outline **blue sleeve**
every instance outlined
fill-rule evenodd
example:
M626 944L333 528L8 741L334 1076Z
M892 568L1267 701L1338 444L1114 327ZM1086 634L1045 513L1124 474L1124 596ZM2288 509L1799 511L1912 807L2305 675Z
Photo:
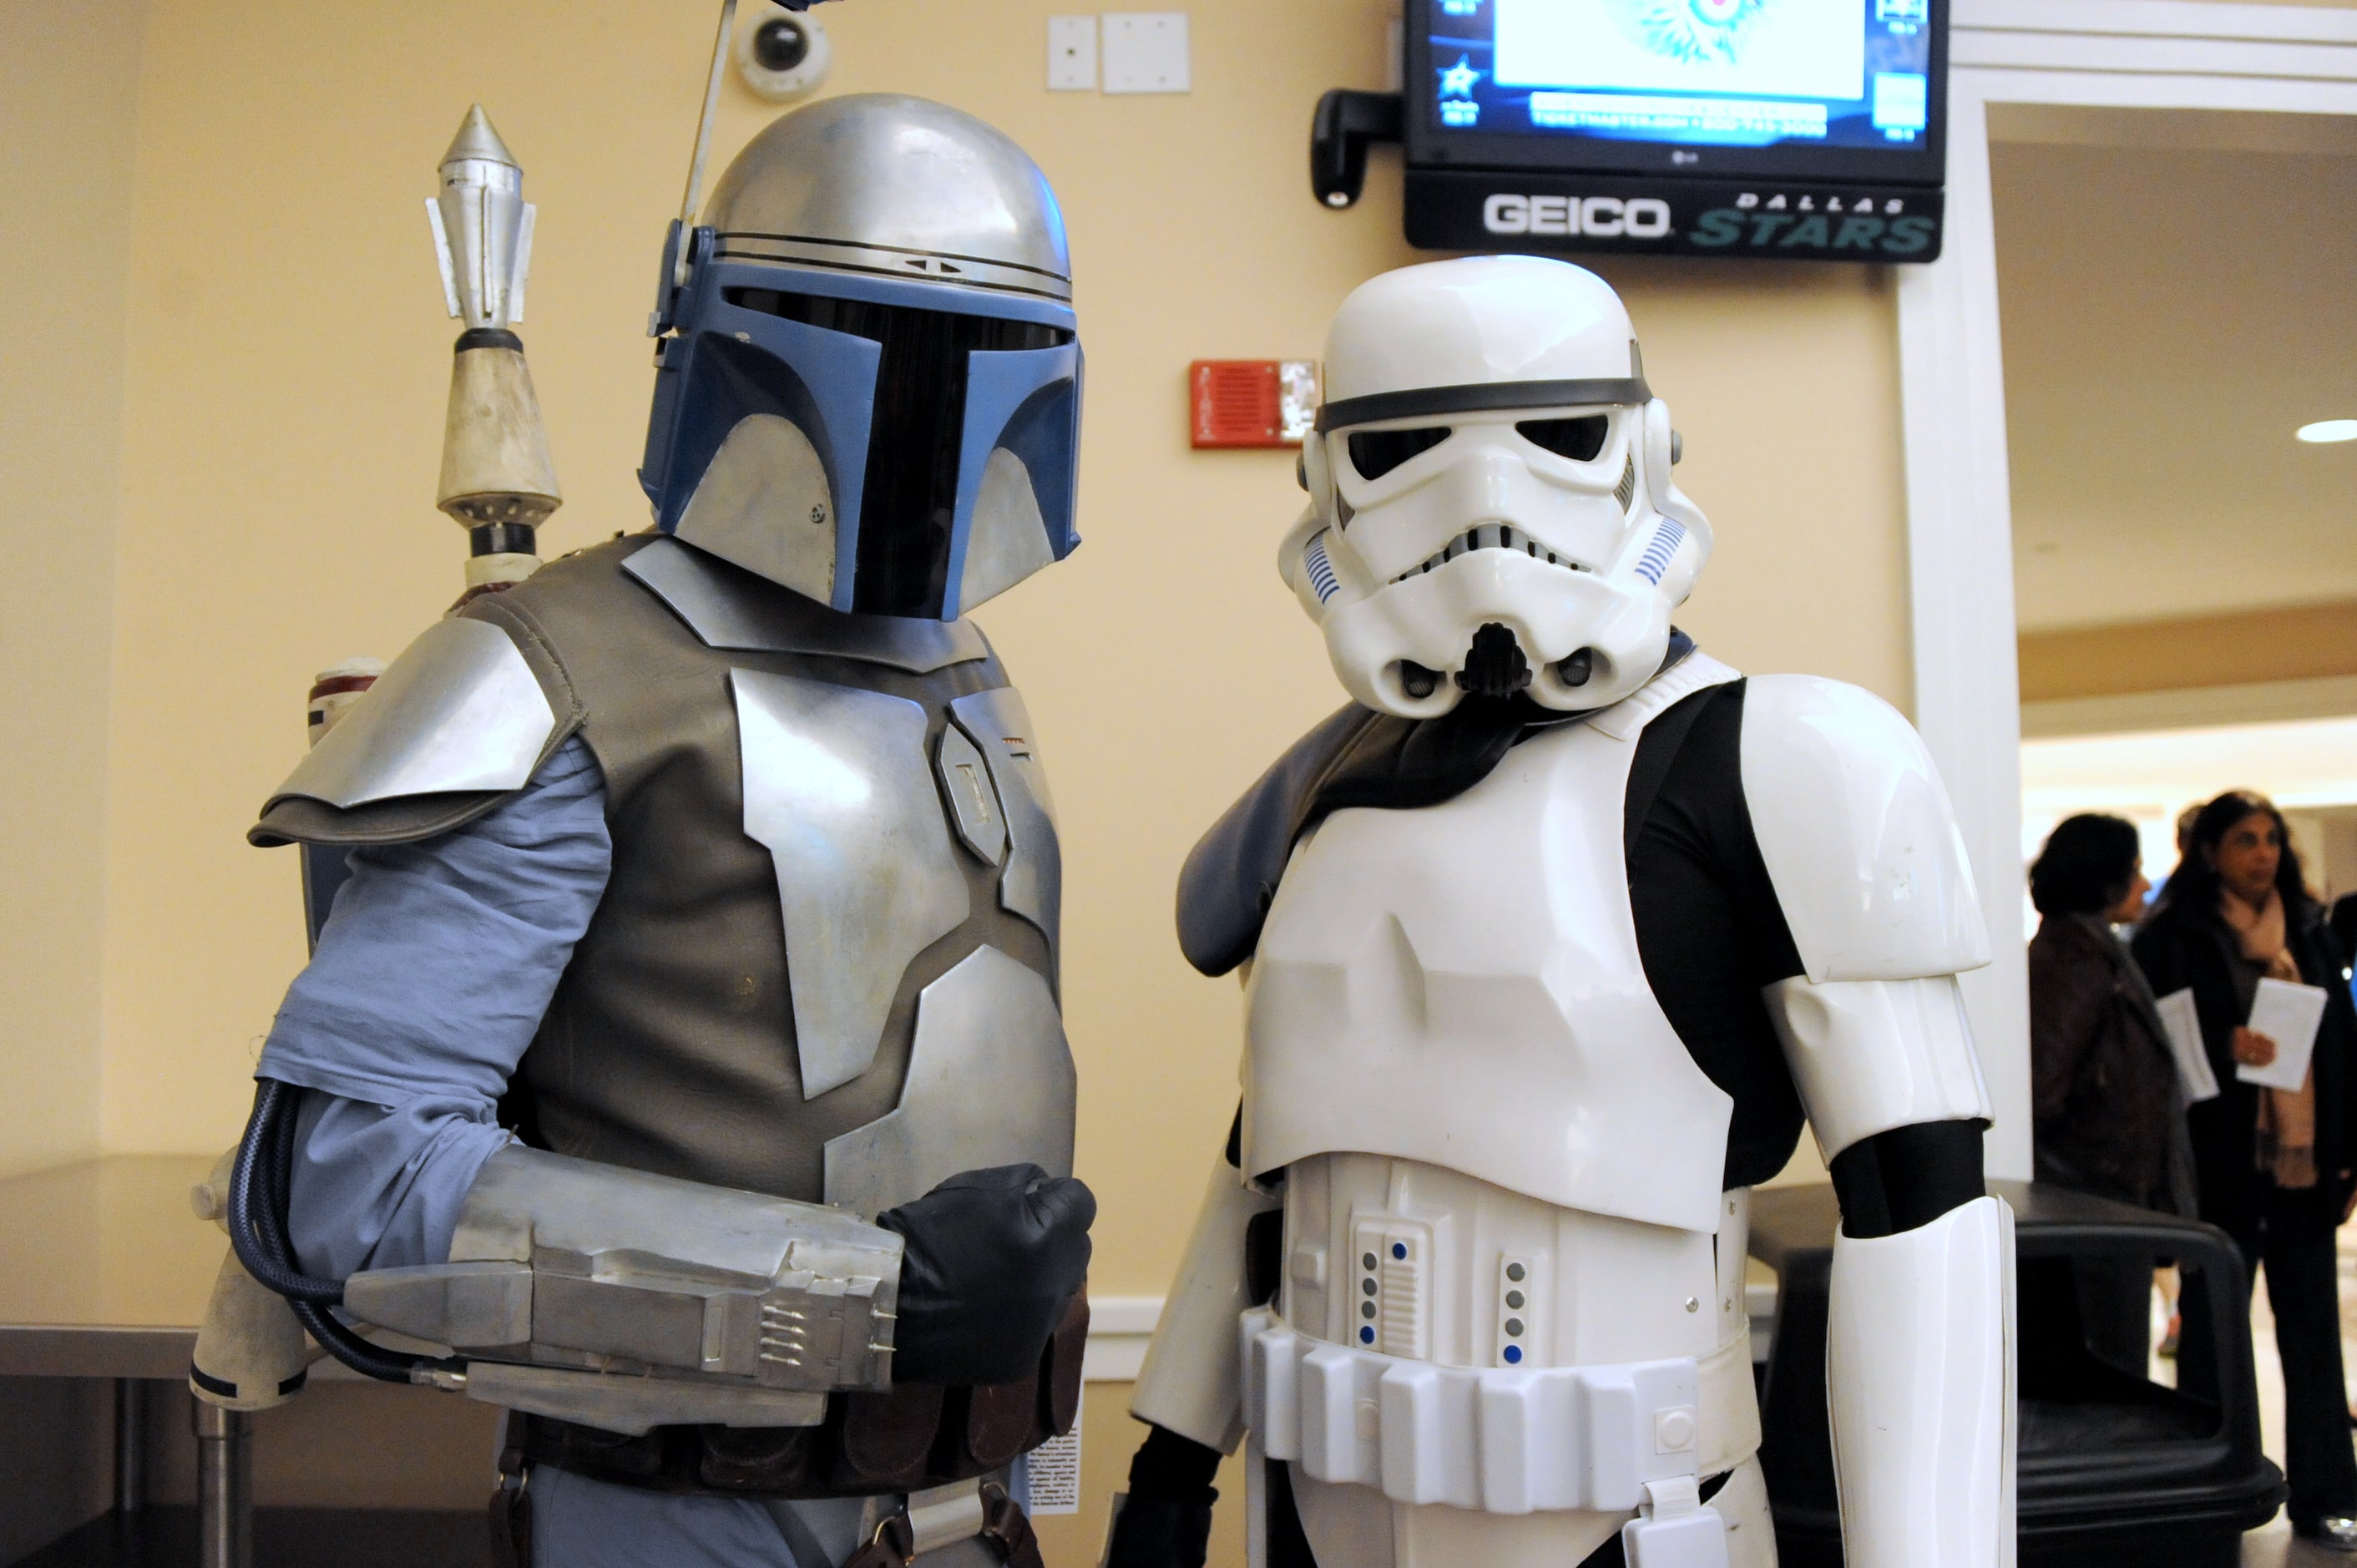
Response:
M482 1163L509 1140L496 1122L496 1102L534 1035L579 938L601 898L612 862L600 771L585 742L569 739L522 791L477 821L425 843L356 849L311 962L289 987L255 1073L306 1089L290 1204L291 1235L305 1270L340 1279L358 1270L443 1261L460 1206Z

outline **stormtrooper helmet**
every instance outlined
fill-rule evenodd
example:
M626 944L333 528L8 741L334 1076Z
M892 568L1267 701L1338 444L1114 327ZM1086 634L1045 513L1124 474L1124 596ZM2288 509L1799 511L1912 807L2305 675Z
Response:
M963 112L911 96L865 93L828 99L785 114L761 132L727 167L694 230L672 232L652 328L662 339L642 481L662 531L840 611L952 619L1071 551L1082 371L1064 227L1053 192L1035 163L1009 138Z
M1668 649L1671 612L1685 599L1711 546L1709 524L1670 479L1678 443L1665 405L1650 392L1628 312L1602 278L1563 261L1506 255L1414 265L1371 279L1344 300L1327 338L1324 402L1302 463L1311 505L1280 546L1280 570L1324 635L1340 681L1361 704L1406 718L1437 717L1469 695L1502 698L1522 691L1550 710L1591 710L1628 696L1655 673Z

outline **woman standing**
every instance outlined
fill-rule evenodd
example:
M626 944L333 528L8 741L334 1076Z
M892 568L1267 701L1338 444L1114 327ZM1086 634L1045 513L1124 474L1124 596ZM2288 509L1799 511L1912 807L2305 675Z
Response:
M2151 993L2113 927L2140 919L2147 890L2135 827L2118 817L2087 814L2068 818L2052 831L2029 872L2031 897L2043 920L2029 949L2035 1166L2037 1179L2166 1213L2194 1214L2192 1164L2176 1064ZM2105 1360L2141 1377L2148 1359L2153 1276L2149 1264L2131 1259L2080 1259L2072 1269L2089 1348Z
M2191 1155L2183 1132L2184 1103L2169 1039L2143 976L2112 928L2141 919L2147 890L2135 827L2118 817L2089 814L2070 817L2052 831L2030 871L2031 899L2043 918L2029 950L2037 1178L2166 1213L2194 1213Z
M2189 1112L2202 1218L2232 1234L2251 1269L2265 1266L2285 1381L2289 1516L2298 1533L2341 1551L2357 1552L2357 1465L2343 1394L2334 1234L2352 1208L2356 1090L2357 1015L2341 978L2341 960L2305 885L2280 812L2262 796L2233 790L2208 802L2196 818L2186 854L2168 883L2162 904L2134 940L2134 954L2158 995L2190 987L2220 1093ZM2245 1026L2259 980L2269 978L2324 987L2328 1000L2308 1077L2297 1091L2266 1089L2237 1081L2234 1068L2272 1062L2277 1044Z

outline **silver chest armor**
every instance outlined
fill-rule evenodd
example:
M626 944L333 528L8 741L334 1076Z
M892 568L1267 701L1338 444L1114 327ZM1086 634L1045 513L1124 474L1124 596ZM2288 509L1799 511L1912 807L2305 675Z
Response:
M968 921L972 909L963 855L998 868L999 902L1058 943L1060 856L1051 807L1021 698L1009 687L973 693L950 703L950 722L929 748L926 709L905 697L741 667L730 672L745 790L745 832L773 857L787 941L789 982L804 1099L813 1099L865 1075L875 1060L888 1013L912 959ZM1071 1175L1077 1081L1054 993L1039 972L985 943L920 992L909 1068L896 1109L826 1143L824 1200L869 1219L965 1170L1030 1162L1059 1176ZM780 648L799 639L721 624L719 604L704 602L687 553L662 544L636 555L625 568L658 592L710 645Z
M823 1199L869 1218L963 1170L1029 1161L1059 1176L1071 1174L1075 1077L1050 980L1059 941L1060 860L1052 808L1021 696L1005 686L919 700L735 660L737 654L807 654L928 677L988 658L988 646L971 623L845 616L741 575L669 539L656 539L619 560L626 587L587 561L559 563L515 599L571 609L576 659L593 653L582 630L614 624L618 646L639 650L646 634L622 624L648 593L691 631L725 688L741 788L744 833L773 866L801 1101L813 1102L868 1075L888 1027L910 1027L910 1056L899 1100L861 1126L836 1122L823 1133ZM517 787L584 717L567 692L554 700L525 653L542 623L508 617L509 626L451 618L432 626L274 796L257 841L272 842L281 808L408 811L423 822L385 837L418 838L450 825L422 808L447 800L459 821ZM647 731L646 705L679 700L661 695L608 720L606 743L639 756L621 736ZM1045 938L1046 961L1001 950L1011 916ZM920 954L931 967L910 1025L889 1022ZM944 970L937 948L971 923L976 934ZM717 1173L724 1185L780 1190L743 1167ZM673 687L640 681L648 693L697 690L673 654ZM648 920L666 920L665 888L640 895ZM687 725L694 745L727 746L696 718ZM640 1166L664 1171L667 1144L640 1150ZM565 1072L595 1075L619 1064L599 1059ZM707 982L694 1005L726 1006ZM593 1014L586 1031L598 1034L612 1015Z
M1327 1153L1383 1155L1448 1169L1557 1208L1708 1234L1717 1231L1730 1101L1694 1063L1646 983L1628 897L1622 803L1639 733L1649 720L1687 693L1736 678L1728 668L1699 653L1599 716L1541 734L1516 747L1488 779L1452 801L1416 811L1346 810L1335 813L1296 852L1267 917L1250 977L1243 1150L1250 1172L1269 1172Z

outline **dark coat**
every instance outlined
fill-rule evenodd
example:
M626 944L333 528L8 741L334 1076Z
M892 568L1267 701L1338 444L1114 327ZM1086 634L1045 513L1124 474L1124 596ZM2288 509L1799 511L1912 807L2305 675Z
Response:
M2045 918L2029 948L2034 1133L2039 1176L2139 1206L2174 1212L2190 1192L2183 1159L2177 1069L2163 1025L2125 948L2097 917L2058 915Z
M2247 1005L2234 972L2241 960L2239 944L2214 911L2166 903L2138 929L2131 950L2158 997L2190 987L2219 1094L2189 1109L2202 1218L2242 1236L2257 1232L2260 1208L2273 1182L2255 1168L2254 1145L2259 1089L2235 1079L2230 1044L2234 1028L2247 1021ZM2352 1187L2347 1172L2357 1154L2352 1139L2357 1124L2357 1020L2339 950L2316 907L2303 899L2287 908L2287 943L2306 983L2324 988L2328 1000L2312 1058L2317 1113L2316 1164L2335 1214Z

